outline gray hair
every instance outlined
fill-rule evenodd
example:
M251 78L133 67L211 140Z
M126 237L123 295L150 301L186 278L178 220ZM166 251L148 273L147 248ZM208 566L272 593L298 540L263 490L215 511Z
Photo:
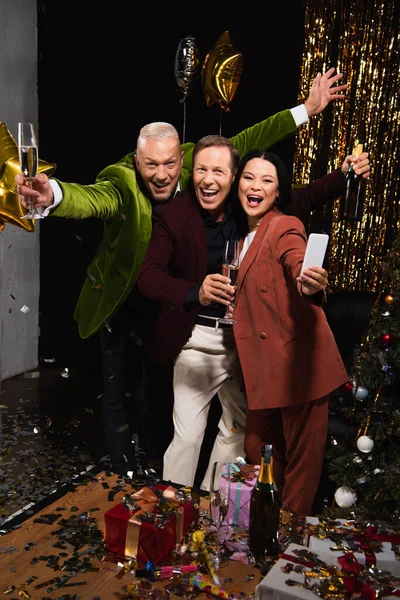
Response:
M146 140L158 140L165 139L171 137L175 137L180 145L180 140L179 135L175 127L169 123L163 122L152 122L142 127L139 133L137 141L137 148L139 148L141 144L144 144Z
M231 157L231 170L233 174L235 174L238 166L239 160L239 154L238 150L234 147L232 142L230 139L220 135L206 135L197 142L194 148L192 160L194 165L197 155L200 151L206 148L213 147L225 147L229 150Z

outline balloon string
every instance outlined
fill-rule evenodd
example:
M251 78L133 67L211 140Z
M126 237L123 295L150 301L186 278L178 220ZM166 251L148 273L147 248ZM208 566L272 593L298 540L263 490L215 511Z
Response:
M3 430L2 418L1 395L2 371L2 350L3 328L3 311L2 307L4 302L1 302L0 311L0 456L2 452ZM3 287L2 285L3 281L2 276L3 278L3 234L4 233L0 232L0 300L3 296Z
M222 108L220 105L220 123L219 134L221 137L222 133Z
M183 110L184 114L183 121L183 130L182 143L185 143L186 131L186 98L183 102Z

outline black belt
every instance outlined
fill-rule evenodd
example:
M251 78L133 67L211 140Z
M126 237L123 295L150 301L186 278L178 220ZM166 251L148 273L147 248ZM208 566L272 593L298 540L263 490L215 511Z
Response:
M224 323L222 323L217 320L213 318L210 318L199 315L196 320L196 324L216 328L232 328L232 324Z

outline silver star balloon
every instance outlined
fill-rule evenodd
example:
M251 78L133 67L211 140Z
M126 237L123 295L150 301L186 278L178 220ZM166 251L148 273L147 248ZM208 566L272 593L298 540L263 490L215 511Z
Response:
M200 76L200 61L198 49L194 37L188 35L179 42L175 57L175 78L180 97L180 102L183 103L192 89L195 82Z

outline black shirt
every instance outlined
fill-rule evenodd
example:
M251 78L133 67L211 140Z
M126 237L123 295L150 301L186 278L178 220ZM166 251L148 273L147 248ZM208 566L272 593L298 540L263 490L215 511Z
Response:
M238 228L232 214L231 205L228 201L225 207L223 221L217 222L209 212L198 205L199 211L203 221L206 238L207 252L207 274L222 273L222 265L224 249L226 240L231 239L240 240ZM214 301L206 306L201 306L199 314L217 318L224 317L227 306ZM196 285L190 289L185 299L184 304L185 308L189 309L195 305L199 305L199 295L200 285Z

